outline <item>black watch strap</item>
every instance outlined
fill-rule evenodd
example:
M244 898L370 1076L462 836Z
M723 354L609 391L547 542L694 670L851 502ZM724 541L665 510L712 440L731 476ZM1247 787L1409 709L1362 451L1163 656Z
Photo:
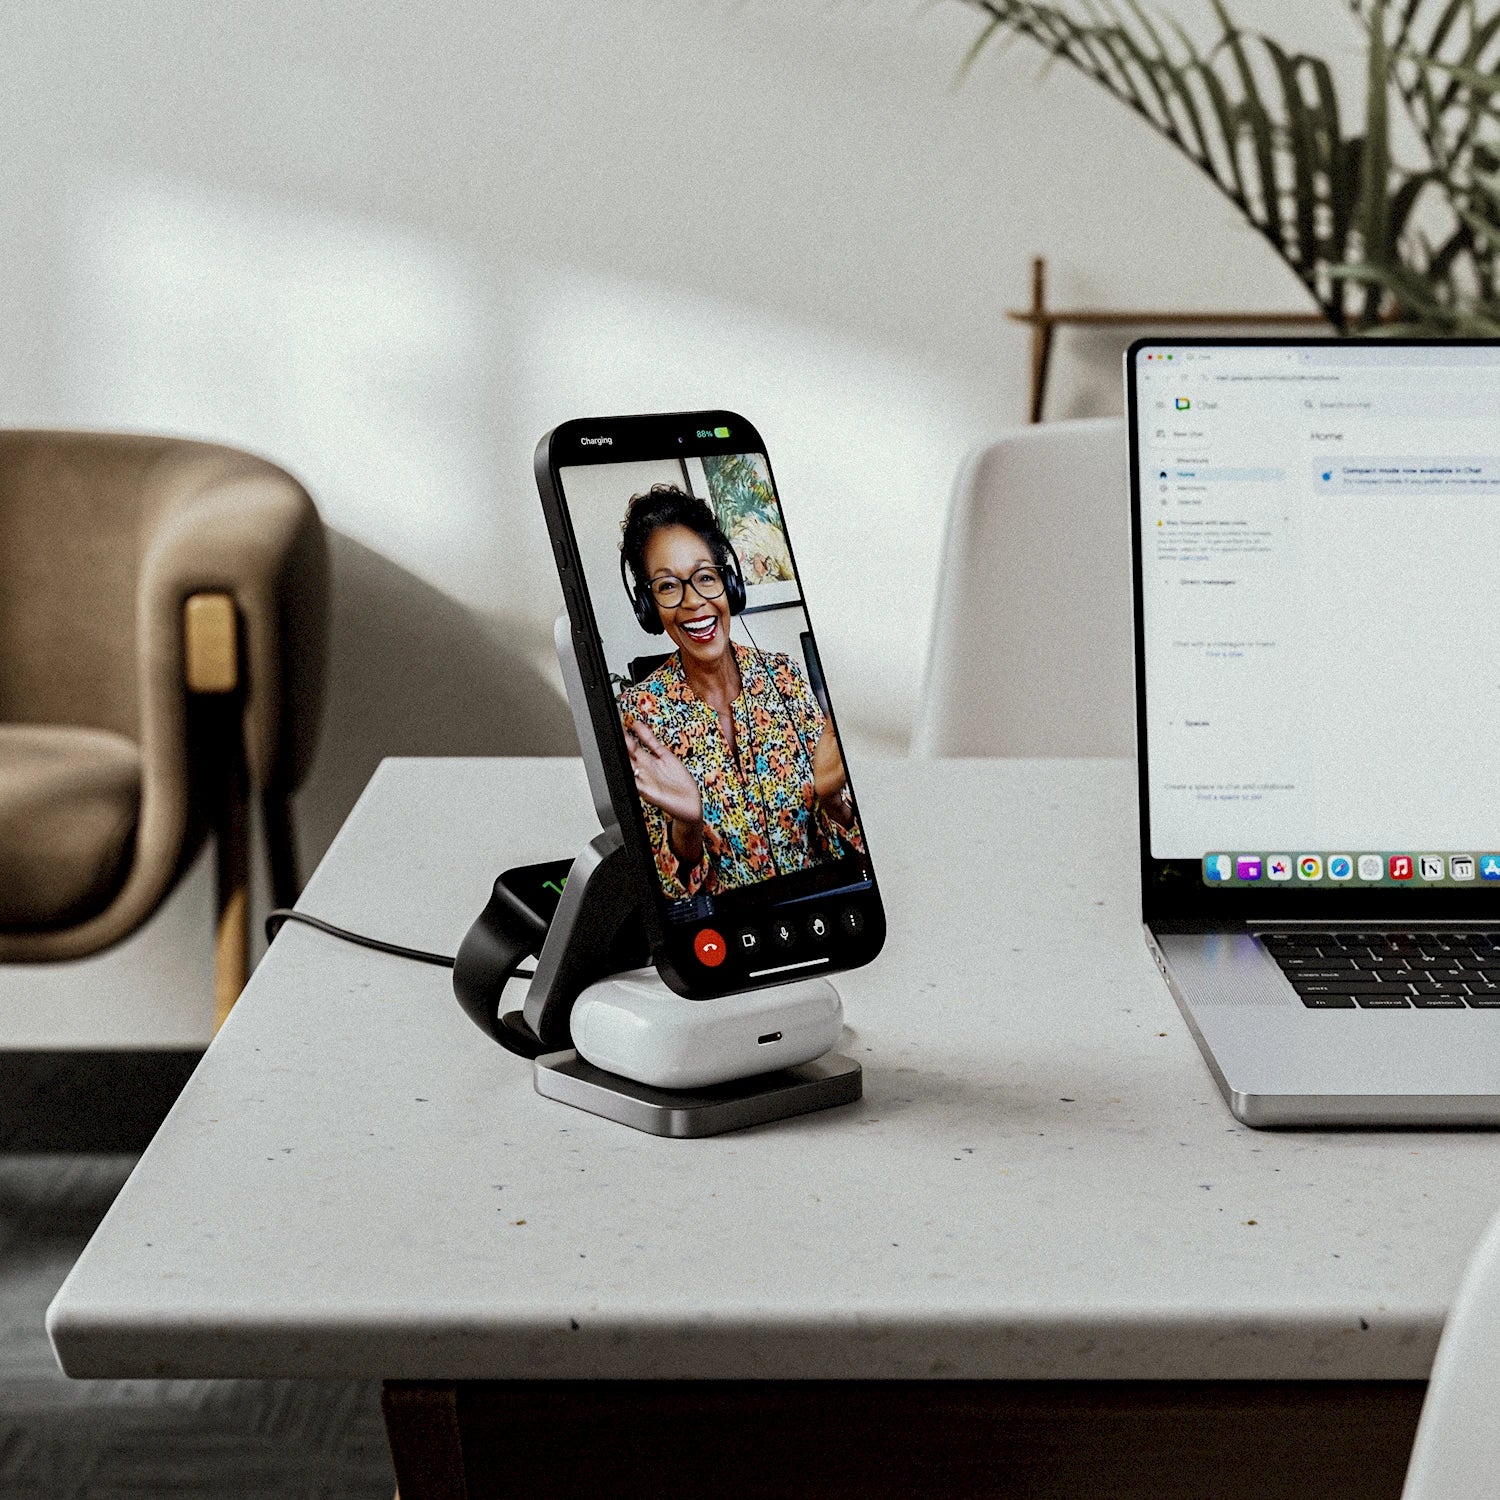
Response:
M547 923L497 880L487 905L466 934L454 961L453 989L460 1006L481 1030L509 1050L531 1058L547 1050L530 1030L519 1011L502 1013L501 1005L505 988L525 959L538 953L547 931Z

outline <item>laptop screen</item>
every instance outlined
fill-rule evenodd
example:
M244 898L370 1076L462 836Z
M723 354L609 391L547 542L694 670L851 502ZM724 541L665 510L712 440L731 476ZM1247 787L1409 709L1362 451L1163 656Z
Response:
M1136 545L1138 694L1145 887L1190 912L1349 910L1500 914L1500 345L1324 341L1140 342L1127 355Z

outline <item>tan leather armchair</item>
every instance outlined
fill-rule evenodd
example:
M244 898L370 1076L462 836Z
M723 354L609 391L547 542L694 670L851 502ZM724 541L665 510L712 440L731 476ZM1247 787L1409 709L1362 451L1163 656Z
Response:
M214 829L218 844L217 1014L221 1020L242 986L247 970L248 804L257 794L264 810L274 899L289 904L298 891L288 798L309 767L321 705L327 610L327 549L316 508L297 480L262 459L218 445L147 436L0 431L0 963L72 959L101 950L129 935L158 908Z

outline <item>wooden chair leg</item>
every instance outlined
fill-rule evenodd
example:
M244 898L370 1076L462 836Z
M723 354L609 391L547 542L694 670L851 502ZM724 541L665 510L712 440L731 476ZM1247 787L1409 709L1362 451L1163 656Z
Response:
M214 1030L223 1023L247 982L249 963L249 889L248 812L244 767L237 736L225 770L224 798L220 808L216 832L217 884L214 980Z
M187 598L183 611L184 681L206 729L206 751L211 761L208 778L214 788L217 867L216 930L214 948L214 1011L216 1031L228 1015L248 979L249 911L248 794L241 721L244 689L237 610L230 594L206 591Z
M262 810L268 856L273 903L280 908L294 905L301 891L295 842L292 810L289 795L283 791L267 789L262 798Z

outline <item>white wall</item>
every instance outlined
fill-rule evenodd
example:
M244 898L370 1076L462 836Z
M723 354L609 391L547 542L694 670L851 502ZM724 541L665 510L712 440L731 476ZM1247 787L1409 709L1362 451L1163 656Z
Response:
M676 460L571 467L563 473L563 483L585 581L588 585L609 672L625 675L631 658L672 650L671 642L643 631L620 580L621 525L630 496L658 483L683 485L682 469Z
M0 60L0 423L145 428L210 437L265 452L305 478L339 537L333 707L321 767L304 801L311 847L320 849L381 749L539 751L568 744L564 716L507 713L500 672L488 694L417 681L421 658L395 630L373 655L371 597L401 600L410 630L459 641L471 665L503 639L529 703L547 674L547 625L559 604L529 470L535 437L569 415L716 405L744 410L770 444L852 752L903 749L923 659L947 488L966 448L1023 414L1026 337L1003 313L1026 299L1029 256L1048 255L1057 301L1297 308L1301 291L1219 197L1123 110L1062 71L1040 82L1033 52L988 53L960 87L957 68L978 24L963 6L911 0L656 0L299 4L291 0L10 0ZM183 981L154 994L146 959L139 984L53 975L45 1003L34 973L0 972L0 1043L42 1035L6 1025L18 994L54 1018L47 1036L79 1039L102 1023L151 1043L206 1035L207 998ZM1054 416L1115 409L1119 342L1066 337L1057 353ZM1338 5L1309 16L1290 0L1240 5L1239 12L1294 45L1333 47L1353 73L1358 36ZM1201 28L1202 0L1176 0L1176 12Z

